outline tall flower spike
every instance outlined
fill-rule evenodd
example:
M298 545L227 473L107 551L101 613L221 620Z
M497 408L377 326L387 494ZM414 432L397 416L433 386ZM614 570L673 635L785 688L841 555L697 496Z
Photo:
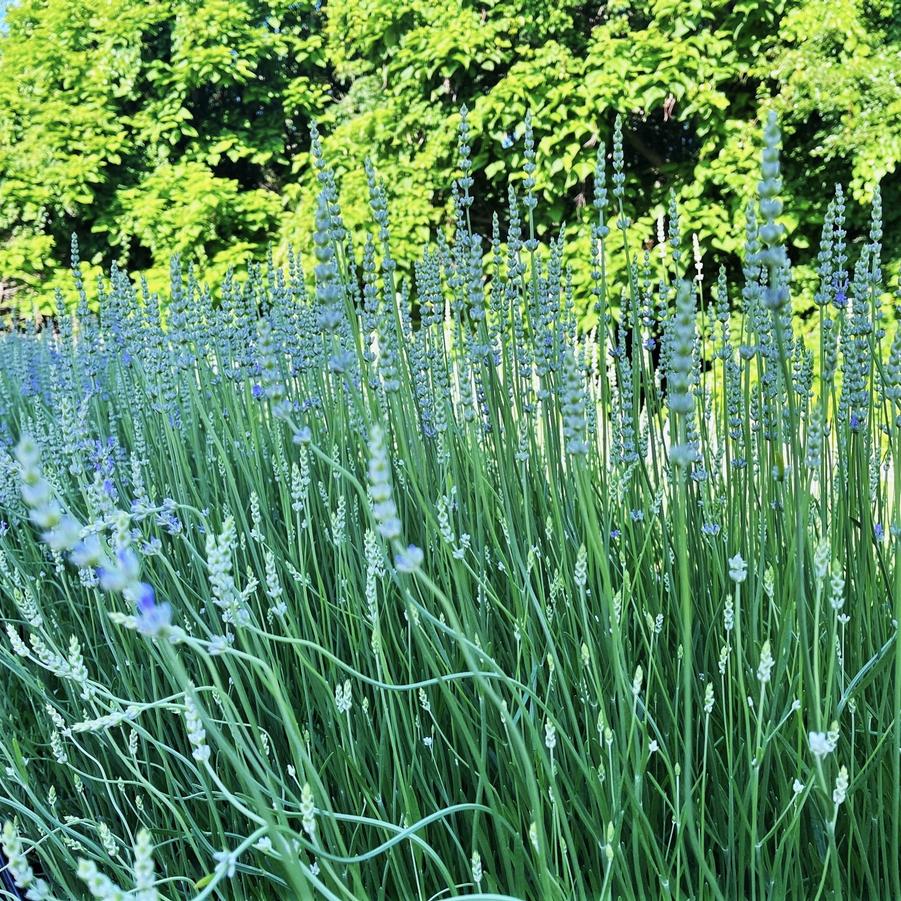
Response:
M762 178L758 185L758 202L761 218L758 232L762 248L758 257L759 263L769 269L769 278L764 298L766 306L771 309L780 309L788 302L789 294L784 271L787 267L787 257L783 241L786 229L777 220L782 211L782 202L779 196L782 186L779 158L781 142L781 135L775 111L770 110L764 132L764 147L762 153L761 170Z
M458 181L459 186L463 193L461 203L464 208L472 207L473 199L469 192L473 182L471 174L472 163L471 158L470 133L468 121L468 110L464 103L460 110L460 121L458 139L459 164L461 172L461 176Z
M692 393L692 378L694 362L695 324L694 296L688 281L680 280L676 297L676 313L671 325L667 374L668 407L672 418L672 439L674 443L670 453L671 460L677 465L686 466L694 461L696 453L685 439L683 423L694 410L695 399Z
M408 573L415 572L420 566L424 558L423 550L411 544L405 547L401 541L402 527L393 498L390 469L384 431L378 423L371 425L369 441L369 466L368 470L369 490L373 516L376 521L380 534L391 542L394 552L394 562L398 571Z
M389 466L384 432L380 425L376 424L370 428L369 449L369 492L373 515L378 525L378 530L383 537L390 540L398 539L401 534L401 523L397 515L397 509L393 500Z
M158 895L155 887L156 883L153 856L153 846L150 834L147 829L142 828L137 833L133 849L134 855L133 871L135 888L134 901L156 901Z
M316 298L319 305L319 326L323 332L329 334L337 331L341 321L342 313L340 303L342 295L338 277L338 269L329 228L330 223L327 192L323 189L318 196L315 220L315 229L313 237L316 265L314 270L316 289Z
M215 604L223 611L222 616L224 622L245 625L250 622L250 614L235 584L232 572L232 551L236 541L235 525L232 517L228 515L223 522L221 532L218 538L211 533L206 534L206 551L209 579Z
M95 862L84 859L79 859L77 872L78 878L84 882L92 898L102 901L125 901L126 895L124 891L110 879L99 871Z
M524 154L525 158L524 167L525 177L523 184L525 195L522 202L531 217L537 205L537 199L534 194L536 182L534 175L536 168L536 159L531 112L527 112L524 127ZM524 242L525 249L532 253L537 247L539 242L530 234L529 239Z
M614 128L612 161L614 174L612 180L613 186L612 191L614 198L621 199L624 195L625 191L624 187L625 183L623 141L622 120L621 116L617 115Z
M608 202L608 195L606 183L606 145L600 141L595 159L593 207L598 211L599 222L604 220L604 211ZM598 237L605 237L607 232L605 227L599 226L605 228L604 233Z
M49 887L45 881L36 877L26 858L21 839L14 824L10 821L6 821L3 826L2 837L2 850L7 862L5 867L17 888L25 890L25 897L31 901L40 901L40 899L51 899Z
M766 640L762 646L757 676L762 685L770 681L775 662L772 655L770 641Z
M833 793L833 801L837 809L845 801L850 783L848 771L846 766L842 765L837 776Z
M260 320L258 328L257 356L261 374L261 386L263 395L271 401L273 414L279 416L286 414L288 410L285 405L285 385L282 373L279 347L270 322L266 317Z
M312 840L316 830L316 810L312 790L308 782L302 786L300 811L302 816L302 825L305 831Z
M567 452L573 455L583 455L588 453L589 445L587 438L586 397L583 378L572 350L568 349L564 357L563 385L561 395L561 410L563 422L563 431Z

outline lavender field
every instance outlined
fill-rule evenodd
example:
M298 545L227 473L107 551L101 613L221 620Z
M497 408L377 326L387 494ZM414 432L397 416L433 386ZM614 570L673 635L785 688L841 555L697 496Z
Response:
M882 278L882 209L877 188L868 230L848 234L841 186L830 200L815 265L812 312L800 305L781 221L780 126L771 114L758 141L759 183L747 206L741 272L712 271L672 202L653 243L634 231L624 205L627 157L620 131L596 149L589 232L536 239L535 144L527 121L522 142L524 169L486 235L473 225L470 133L462 116L452 227L423 247L409 279L396 264L385 187L372 165L366 171L372 227L364 232L345 225L332 168L313 139L319 175L313 242L288 258L209 285L176 258L163 294L116 268L86 285L73 242L73 276L53 316L22 315L0 339L0 595L2 897L37 899L394 899L901 899L901 514L901 332L894 337L899 288ZM568 247L583 241L588 285L575 285Z

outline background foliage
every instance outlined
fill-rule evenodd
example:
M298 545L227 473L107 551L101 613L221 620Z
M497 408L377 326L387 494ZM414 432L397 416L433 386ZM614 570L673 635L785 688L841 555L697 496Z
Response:
M753 185L759 110L770 105L779 111L785 137L786 221L795 262L810 261L822 213L837 180L848 186L851 227L865 223L864 205L881 179L886 212L886 257L890 276L899 266L897 162L901 156L901 49L897 9L891 0L613 0L609 3L535 0L326 0L22 0L8 9L0 49L0 275L6 294L49 301L67 266L70 233L78 232L86 269L118 265L146 274L151 287L163 287L172 253L196 260L203 277L217 280L227 269L310 239L317 180L310 154L309 124L318 120L327 157L337 170L346 222L353 227L369 219L363 160L370 155L387 185L400 265L407 268L428 234L445 221L455 169L457 112L463 102L471 109L476 202L471 211L475 229L490 231L488 211L504 204L508 173L522 168L522 119L532 110L539 150L537 227L541 236L583 217L597 141L609 141L616 111L625 115L631 215L649 239L672 190L678 196L685 232L697 232L707 259L735 267L743 206Z

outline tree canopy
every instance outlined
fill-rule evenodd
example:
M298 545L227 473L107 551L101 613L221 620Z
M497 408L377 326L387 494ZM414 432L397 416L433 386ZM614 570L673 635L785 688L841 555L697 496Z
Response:
M616 113L624 119L629 210L639 239L653 236L656 220L675 194L684 231L696 233L710 261L736 266L743 208L755 185L761 108L777 109L785 137L785 222L801 278L814 253L818 224L837 183L845 185L850 223L861 223L876 183L882 182L888 273L897 275L901 255L897 167L901 154L901 26L893 0L610 0L606 3L532 0L96 0L21 0L8 8L0 52L0 280L18 298L50 299L66 273L71 233L77 233L85 268L99 271L115 262L161 288L173 253L195 261L200 275L212 279L293 244L303 249L311 233L318 172L310 153L310 124L317 121L326 158L335 169L345 219L352 227L371 220L363 161L370 157L385 185L401 266L409 266L430 234L446 221L456 168L459 108L468 105L473 161L473 227L490 232L490 210L505 207L508 174L523 169L523 118L531 110L538 149L536 228L543 239L587 214L596 145L610 140Z

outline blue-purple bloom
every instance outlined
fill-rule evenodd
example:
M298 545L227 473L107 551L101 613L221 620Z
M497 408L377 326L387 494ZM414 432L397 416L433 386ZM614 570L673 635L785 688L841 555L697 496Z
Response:
M138 558L130 548L120 548L115 554L115 562L112 566L104 565L99 566L97 573L101 586L105 591L116 592L123 591L138 578L140 567Z
M98 440L89 441L82 443L88 453L88 457L94 471L104 477L108 477L113 474L115 467L115 461L114 457L119 448L118 440L112 435L104 441Z
M141 544L141 551L145 556L149 556L159 554L162 548L162 544L159 538L154 536Z
M141 582L137 584L135 601L139 612L145 612L155 606L155 593L153 588L149 583Z
M156 604L153 588L147 583L139 583L139 592L137 602L136 626L138 631L145 636L154 637L171 625L172 619L172 612L171 605L167 602Z
M424 557L422 549L410 543L405 549L400 549L396 551L394 560L396 568L399 572L412 573L416 571L422 564Z
M162 503L162 509L156 515L155 519L157 524L163 528L171 535L177 535L181 533L183 528L182 523L175 514L176 502L170 498L165 498Z
M89 534L74 547L71 552L70 557L71 562L79 568L97 566L103 558L103 550L101 546L99 538L96 534Z

